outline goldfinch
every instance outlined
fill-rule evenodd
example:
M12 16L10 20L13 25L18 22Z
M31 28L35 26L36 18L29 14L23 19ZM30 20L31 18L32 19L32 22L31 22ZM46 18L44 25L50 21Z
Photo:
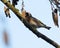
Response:
M45 28L49 30L50 28L52 28L47 26L37 19L33 17L32 16L30 13L26 12L26 16L25 16L27 21L29 22L32 27L36 28L40 28L41 27Z

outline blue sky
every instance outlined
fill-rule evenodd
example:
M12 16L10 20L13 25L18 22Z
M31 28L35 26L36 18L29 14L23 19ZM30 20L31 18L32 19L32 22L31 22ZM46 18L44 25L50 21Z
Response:
M25 27L23 23L16 17L14 13L10 10L11 16L10 20L8 17L6 18L3 10L4 8L3 9L4 5L0 0L0 48L56 48L54 47L42 39L37 37L36 35L32 33L29 29ZM42 1L38 0L24 0L25 7L26 11L30 12L33 16L34 17L40 20L47 25L53 27L49 30L45 29L46 28L41 28L37 29L38 31L47 36L51 39L58 43L59 45L60 43L60 26L59 28L54 25L51 12L52 12L50 6L50 4L48 0L40 0ZM9 46L6 46L3 41L3 30L6 29L9 37ZM21 9L21 0L19 0L18 5L15 7L18 8L20 11ZM60 15L59 17L59 26L60 24Z

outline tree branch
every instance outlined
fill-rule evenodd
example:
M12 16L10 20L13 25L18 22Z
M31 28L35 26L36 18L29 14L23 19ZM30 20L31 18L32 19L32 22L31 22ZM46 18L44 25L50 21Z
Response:
M23 17L16 8L9 3L8 4L7 0L1 0L2 4L3 3L14 12L17 17L23 22L26 27L30 30L39 38L41 38L50 44L57 48L60 48L60 46L55 42L44 35L39 32L30 25ZM23 20L24 21L21 20L22 18Z

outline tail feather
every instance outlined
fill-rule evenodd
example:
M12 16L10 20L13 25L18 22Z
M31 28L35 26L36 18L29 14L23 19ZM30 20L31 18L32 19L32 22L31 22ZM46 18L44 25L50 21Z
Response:
M45 28L49 30L52 28L47 26Z
M42 28L40 27L48 29L49 31L51 28L52 27L44 26L39 26L35 28ZM35 26L34 25L34 27L35 27Z

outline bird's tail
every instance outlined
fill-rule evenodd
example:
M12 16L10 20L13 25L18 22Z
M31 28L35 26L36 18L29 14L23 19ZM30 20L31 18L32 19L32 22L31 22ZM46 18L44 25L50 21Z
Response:
M49 31L51 27L47 26L43 23L40 21L39 27L42 27L48 29Z
M46 29L50 30L51 27L45 26Z

